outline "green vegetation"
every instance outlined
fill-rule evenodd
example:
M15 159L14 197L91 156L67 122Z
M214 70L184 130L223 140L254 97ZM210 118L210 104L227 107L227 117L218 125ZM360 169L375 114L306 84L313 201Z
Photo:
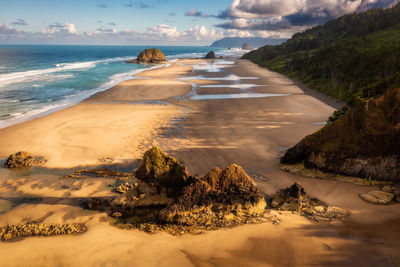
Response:
M380 96L389 88L400 87L400 3L391 9L374 9L361 13L346 15L322 25L294 35L291 39L278 46L265 46L257 50L248 53L242 56L260 65L300 80L310 88L320 91L351 104L355 99L360 98L368 99Z

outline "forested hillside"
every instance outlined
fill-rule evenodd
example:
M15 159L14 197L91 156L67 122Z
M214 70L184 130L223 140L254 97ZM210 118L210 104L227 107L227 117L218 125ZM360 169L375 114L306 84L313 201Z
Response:
M379 96L389 88L394 87L400 87L400 4L388 9L374 9L361 13L346 15L322 25L297 34L283 44L276 46L265 46L257 50L247 53L242 57L249 59L258 64L300 80L311 88L324 92L343 101L352 102L356 97L367 98L374 98Z

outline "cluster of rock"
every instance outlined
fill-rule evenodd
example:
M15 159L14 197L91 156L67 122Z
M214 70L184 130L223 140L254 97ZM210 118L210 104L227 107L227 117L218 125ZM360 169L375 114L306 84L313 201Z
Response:
M289 149L281 159L281 163L288 164L304 163L305 168L316 169L327 172L376 180L399 181L400 175L400 89L389 89L378 99L367 101L358 100L354 105L347 113L333 123L330 123L319 131L306 137L293 147Z
M337 207L329 206L320 200L316 198L311 197L307 195L303 187L300 184L296 183L291 186L285 189L280 190L275 193L270 199L270 204L272 208L283 211L290 211L295 212L312 220L317 221L329 221L333 219L347 219L349 215L348 211L344 209Z
M31 153L23 151L21 151L16 153L9 156L4 165L4 168L19 168L24 167L39 166L45 163L46 161L45 159L37 157L34 157Z
M140 52L137 58L134 60L127 61L126 63L161 63L166 61L166 58L164 54L159 49L155 48L149 48L151 49L146 49Z
M203 177L196 177L191 175L185 166L172 157L166 156L158 147L154 147L145 153L135 173L135 178L119 179L114 186L114 190L122 194L112 200L94 199L86 202L86 208L104 210L114 217L123 220L128 220L140 226L147 225L168 225L214 227L231 226L256 221L263 216L266 206L264 196L254 182L240 166L233 164L222 170L218 168L213 169Z
M51 224L31 223L21 225L15 225L0 227L0 240L5 241L17 238L33 236L51 236L60 235L75 234L79 234L83 233L87 231L87 226L81 223L67 224Z
M393 202L400 202L400 184L395 184L393 185L387 185L382 187L381 190L370 191L370 192L364 194L360 194L360 198L365 201L374 204L380 204L385 205L389 204Z

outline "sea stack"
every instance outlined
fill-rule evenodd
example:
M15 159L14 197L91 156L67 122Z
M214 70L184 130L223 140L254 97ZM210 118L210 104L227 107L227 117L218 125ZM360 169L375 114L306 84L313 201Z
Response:
M243 50L252 50L252 48L248 43L244 43L242 47Z
M214 51L210 51L210 53L209 51L205 57L205 59L215 59L216 57Z
M134 60L127 61L127 63L161 63L166 61L166 58L162 51L156 48L149 48L151 49L146 49L140 52L140 53L136 59Z

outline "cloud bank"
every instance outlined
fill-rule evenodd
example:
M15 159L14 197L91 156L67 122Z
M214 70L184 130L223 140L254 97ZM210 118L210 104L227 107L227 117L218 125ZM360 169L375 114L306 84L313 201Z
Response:
M0 41L3 43L23 43L27 41L31 43L96 43L131 44L133 43L138 44L161 43L159 44L172 43L182 43L180 44L191 43L195 44L202 43L207 44L212 41L226 36L223 31L219 31L214 29L209 29L204 26L196 26L183 30L165 24L161 24L147 28L145 32L138 32L131 29L120 30L110 27L103 26L91 31L80 32L73 23L62 23L58 22L50 24L39 32L26 32L0 22ZM109 23L108 26L114 26L113 23Z
M371 8L378 7L386 8L397 2L394 0L284 0L233 0L232 5L218 15L218 18L226 21L215 26L225 29L235 29L240 30L263 31L265 34L274 32L279 35L291 34L309 27L320 24L344 14L363 11Z

